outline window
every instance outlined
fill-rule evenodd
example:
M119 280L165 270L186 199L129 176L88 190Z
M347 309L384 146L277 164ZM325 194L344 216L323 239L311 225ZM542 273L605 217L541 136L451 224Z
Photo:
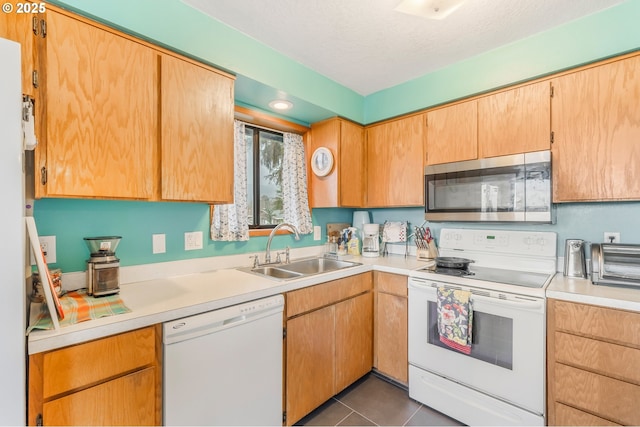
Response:
M245 125L245 138L247 149L247 210L249 229L272 228L283 220L282 173L284 148L283 143L283 134L278 132Z

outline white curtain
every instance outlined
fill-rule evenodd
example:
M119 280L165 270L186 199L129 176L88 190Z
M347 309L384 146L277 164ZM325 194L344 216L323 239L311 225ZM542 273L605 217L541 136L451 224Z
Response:
M284 133L283 167L282 174L284 221L292 224L296 226L300 234L310 234L313 230L311 216L308 203L308 198L306 168L304 146L301 135L289 133Z
M235 119L234 124L234 204L218 205L214 205L214 216L211 227L211 239L219 241L244 241L249 240L249 230L247 210L247 165L245 131L245 124Z

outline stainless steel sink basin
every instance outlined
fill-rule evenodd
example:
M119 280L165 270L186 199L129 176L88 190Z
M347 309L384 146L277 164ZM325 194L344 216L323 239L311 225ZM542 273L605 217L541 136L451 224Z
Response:
M280 267L287 270L300 273L306 275L316 274L333 271L354 266L359 264L351 262L337 260L325 258L314 258L311 259L296 261Z
M355 266L361 265L360 263L336 260L320 257L295 261L288 264L278 264L274 266L265 266L253 268L239 268L239 270L268 277L279 280L284 280L297 278L334 271Z
M299 277L303 274L296 272L290 271L275 267L257 267L259 268L254 268L250 270L253 273L259 274L279 279L289 279Z

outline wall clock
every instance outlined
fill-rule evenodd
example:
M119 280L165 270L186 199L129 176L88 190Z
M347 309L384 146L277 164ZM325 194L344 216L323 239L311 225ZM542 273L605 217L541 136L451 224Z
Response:
M316 176L323 177L327 175L331 172L333 165L334 161L333 156L331 152L328 148L324 147L318 147L313 153L311 159L311 167L313 172Z

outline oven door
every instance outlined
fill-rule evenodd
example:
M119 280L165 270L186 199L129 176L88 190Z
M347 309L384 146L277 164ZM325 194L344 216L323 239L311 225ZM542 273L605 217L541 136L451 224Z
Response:
M544 299L492 291L478 290L417 278L409 278L409 364L430 372L540 415L544 414L545 359L545 303ZM470 355L463 354L440 343L437 325L436 295L438 286L447 286L458 289L472 290L473 318L472 346Z

